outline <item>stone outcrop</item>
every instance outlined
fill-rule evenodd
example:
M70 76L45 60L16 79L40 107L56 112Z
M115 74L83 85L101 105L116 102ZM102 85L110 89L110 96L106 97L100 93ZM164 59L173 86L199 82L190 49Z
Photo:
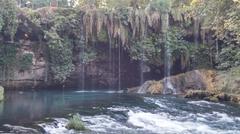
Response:
M163 94L167 92L165 91L170 89L165 88L164 83L164 81L167 79L171 82L172 86L178 95L183 95L185 98L196 99L211 101L218 102L224 102L222 101L238 103L240 104L240 67L236 67L238 68L232 68L232 69L228 71L224 71L202 70L197 70L188 72L174 76L158 81L148 81L144 83L141 87L129 88L128 91L130 93L154 94ZM168 92L166 93L170 93L172 92Z
M215 90L214 82L215 72L211 70L194 70L196 71L192 71L174 76L169 77L159 81L148 81L144 83L141 87L131 88L128 91L132 93L134 92L137 93L143 93L158 94L162 94L169 91L163 91L166 90L171 90L165 88L164 81L167 79L171 82L172 86L176 92L176 94L183 94L187 92L189 90L200 90L198 89L207 90Z
M146 82L140 87L129 88L128 91L130 93L148 94L146 93L154 94L161 94L163 93L164 85L163 87L163 82L161 81L148 81Z

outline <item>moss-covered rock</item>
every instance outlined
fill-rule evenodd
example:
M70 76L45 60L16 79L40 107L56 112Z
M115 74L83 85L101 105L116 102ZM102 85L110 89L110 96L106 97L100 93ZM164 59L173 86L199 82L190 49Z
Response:
M202 90L191 90L187 92L184 96L185 98L196 99L206 99L212 97L216 95L216 93Z
M1 85L0 87L0 100L1 102L4 98L4 89Z

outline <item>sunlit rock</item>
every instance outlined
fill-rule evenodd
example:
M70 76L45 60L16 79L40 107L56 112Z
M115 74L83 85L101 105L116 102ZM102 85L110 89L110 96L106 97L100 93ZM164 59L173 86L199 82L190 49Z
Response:
M200 90L198 89L207 90L215 90L215 86L214 85L213 80L215 73L214 71L208 70L194 70L196 71L192 71L185 73L180 74L175 76L171 76L159 81L148 81L146 82L141 86L137 88L131 88L127 91L131 92L144 93L157 94L161 94L165 93L165 90L168 90L164 82L166 81L165 79L167 79L171 82L172 86L176 92L176 94L183 94L187 92L189 90ZM174 93L172 92L166 92L169 93Z

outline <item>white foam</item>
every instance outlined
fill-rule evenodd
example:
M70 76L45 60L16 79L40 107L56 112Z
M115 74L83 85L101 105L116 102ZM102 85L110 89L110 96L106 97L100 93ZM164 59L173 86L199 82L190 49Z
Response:
M114 90L104 91L99 91L95 90L89 91L82 90L80 91L74 91L77 93L106 93L110 94L119 93L124 93L124 90L120 90L112 91Z
M197 115L198 117L207 119L208 118L215 119L211 122L215 122L215 123L219 122L228 123L226 122L231 123L232 123L239 119L238 117L230 116L225 113L215 112L211 112L213 113L198 114Z
M199 106L207 107L211 107L211 105L216 105L225 107L224 106L226 105L218 103L217 103L206 101L200 100L202 101L191 101L187 102L187 103Z
M160 100L147 97L146 98L145 96L144 101L150 103L148 102L153 103L157 105L162 108L168 108L168 107L165 103Z
M47 134L62 134L66 133L68 134L72 134L75 132L72 130L68 130L66 127L67 123L68 125L68 120L63 118L55 118L53 122L47 123L43 123L38 125L41 127L45 130Z
M129 109L129 108L118 106L114 106L116 107L111 107L107 108L108 110L113 111L118 111L116 112L123 111L128 111Z
M82 119L85 123L86 121L86 127L93 131L98 132L107 133L109 131L114 131L121 130L119 131L125 130L129 130L131 129L121 124L116 120L115 119L110 117L111 116L103 115L98 115L96 116L88 116L82 117Z
M152 132L155 133L163 134L168 133L182 133L186 134L197 133L211 134L235 132L237 131L231 130L226 130L226 131L218 129L212 128L206 124L200 122L186 121L178 120L177 117L173 117L168 114L164 113L155 114L143 112L141 111L135 112L131 111L128 113L129 117L128 122L133 125Z

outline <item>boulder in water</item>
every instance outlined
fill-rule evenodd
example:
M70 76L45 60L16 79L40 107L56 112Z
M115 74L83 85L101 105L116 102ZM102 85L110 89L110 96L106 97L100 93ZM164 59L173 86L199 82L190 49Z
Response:
M231 102L240 104L240 95L236 95L224 93L218 92L209 91L197 90L191 90L187 92L184 96L185 98L196 99L205 100L215 102Z
M128 93L132 93L147 94L162 94L163 92L163 85L162 81L147 81L140 87L128 88Z
M214 85L213 81L214 71L208 70L194 70L196 71L192 71L185 73L184 73L174 76L169 77L162 80L158 81L149 81L145 82L142 86L128 89L128 92L133 93L145 93L156 94L160 94L167 93L163 90L168 90L170 89L165 89L164 82L166 81L165 79L169 79L168 80L171 84L172 88L174 88L176 94L184 94L189 90L200 90L198 89L207 90L214 90ZM169 92L172 93L174 92Z
M3 125L5 128L9 129L10 133L23 134L38 134L41 133L36 130L37 129L23 127L21 126L15 126L7 124Z

